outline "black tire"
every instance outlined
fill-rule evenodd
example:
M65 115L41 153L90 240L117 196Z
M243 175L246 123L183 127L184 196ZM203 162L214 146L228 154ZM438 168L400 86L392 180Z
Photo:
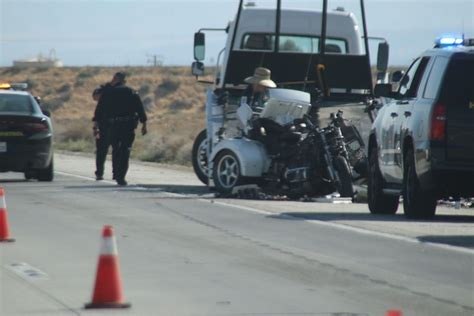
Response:
M353 198L354 194L351 169L348 162L345 157L341 156L337 156L334 161L334 166L338 174L339 179L339 183L337 188L339 193L341 197L348 197Z
M37 174L33 171L26 171L25 170L24 175L25 180L30 180L35 179L35 176Z
M192 163L194 171L199 180L204 184L208 184L207 165L207 151L202 152L202 146L207 146L207 131L203 129L197 136L194 142L192 150ZM205 160L205 165L204 163Z
M432 192L424 190L421 187L416 173L414 156L414 152L411 149L406 152L404 159L403 195L404 215L409 218L429 218L434 216L436 211L437 201L435 194Z
M370 154L369 160L368 181L368 203L369 209L372 214L394 214L397 212L399 204L399 196L395 195L388 195L383 192L383 188L384 180L381 174L378 164L378 158L376 149L373 149Z
M217 191L224 194L231 194L234 188L242 183L243 178L241 174L240 164L238 158L232 151L228 150L223 150L217 154L214 160L213 167L213 179L215 187ZM225 175L224 173L224 169L228 169ZM227 173L232 169L232 174ZM235 163L232 167L227 164L232 164ZM227 183L225 183L227 178Z
M40 181L45 182L49 182L53 181L54 177L54 166L53 157L48 167L44 169L38 171L37 175L37 179Z

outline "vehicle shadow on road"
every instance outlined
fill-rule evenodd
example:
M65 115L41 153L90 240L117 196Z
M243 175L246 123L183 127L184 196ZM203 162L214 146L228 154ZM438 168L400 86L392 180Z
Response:
M158 190L171 193L182 194L195 194L202 195L211 193L210 192L207 186L201 185L187 185L167 184L137 184L137 186L145 188L151 190Z
M474 249L474 235L469 236L463 235L426 235L422 236L418 236L417 239L421 242L427 242L451 245Z
M271 215L268 217L283 219L317 220L326 221L372 221L395 222L413 222L434 223L438 222L451 223L474 223L474 216L464 215L444 215L446 214L438 215L431 219L407 219L403 214L391 215L376 215L368 213L359 213L327 212L286 212L275 215Z
M117 191L115 190L149 193L169 193L178 195L165 198L180 199L215 198L215 196L206 186L200 185L186 185L164 184L160 185L152 184L134 184L122 187L114 184L104 184L98 183L93 185L71 185L63 187L66 189L95 190L110 190Z
M29 180L23 179L0 179L0 183L18 183L29 182Z

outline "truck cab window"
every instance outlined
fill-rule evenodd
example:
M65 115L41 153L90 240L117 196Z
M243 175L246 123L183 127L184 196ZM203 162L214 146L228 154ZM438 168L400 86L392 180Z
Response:
M319 53L319 37L300 35L281 35L280 38L279 51L284 52ZM241 48L245 50L273 50L274 48L275 39L273 35L269 34L256 33L254 34L247 34L244 36ZM333 54L348 54L347 42L344 39L326 38L326 53Z

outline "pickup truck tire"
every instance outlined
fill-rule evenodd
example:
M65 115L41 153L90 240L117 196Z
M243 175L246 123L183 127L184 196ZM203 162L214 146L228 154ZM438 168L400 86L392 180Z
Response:
M341 197L348 197L352 198L354 195L351 170L348 162L345 157L341 156L337 156L334 161L334 166L338 174L339 180L339 184L337 188L339 193Z
M437 207L437 201L436 197L432 192L424 190L421 187L416 173L414 156L414 152L411 149L406 152L404 159L403 195L404 215L409 218L429 218L435 215L436 205Z
M192 163L194 171L199 180L204 184L208 184L207 165L207 131L203 129L197 136L194 142L192 150Z
M42 182L49 182L53 181L54 177L54 163L52 158L51 161L49 165L44 169L39 170L37 174L37 179Z
M241 170L240 163L236 155L232 151L228 150L221 150L216 156L214 160L213 167L213 179L216 190L221 193L226 194L231 194L234 188L242 184L243 182L243 178L241 174Z
M368 181L368 203L369 209L372 214L387 214L387 215L396 213L399 205L399 196L385 194L383 191L383 186L384 180L381 174L378 164L378 157L376 149L373 149L370 154L369 160Z

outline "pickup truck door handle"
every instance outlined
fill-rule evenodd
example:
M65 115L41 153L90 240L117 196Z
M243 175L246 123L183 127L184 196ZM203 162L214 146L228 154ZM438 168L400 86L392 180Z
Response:
M405 117L407 117L411 116L411 112L409 111L405 111L404 114Z
M394 118L398 116L399 115L395 112L393 112L389 115L393 118Z
M395 104L402 105L409 104L409 101L407 100L401 100L399 101Z

